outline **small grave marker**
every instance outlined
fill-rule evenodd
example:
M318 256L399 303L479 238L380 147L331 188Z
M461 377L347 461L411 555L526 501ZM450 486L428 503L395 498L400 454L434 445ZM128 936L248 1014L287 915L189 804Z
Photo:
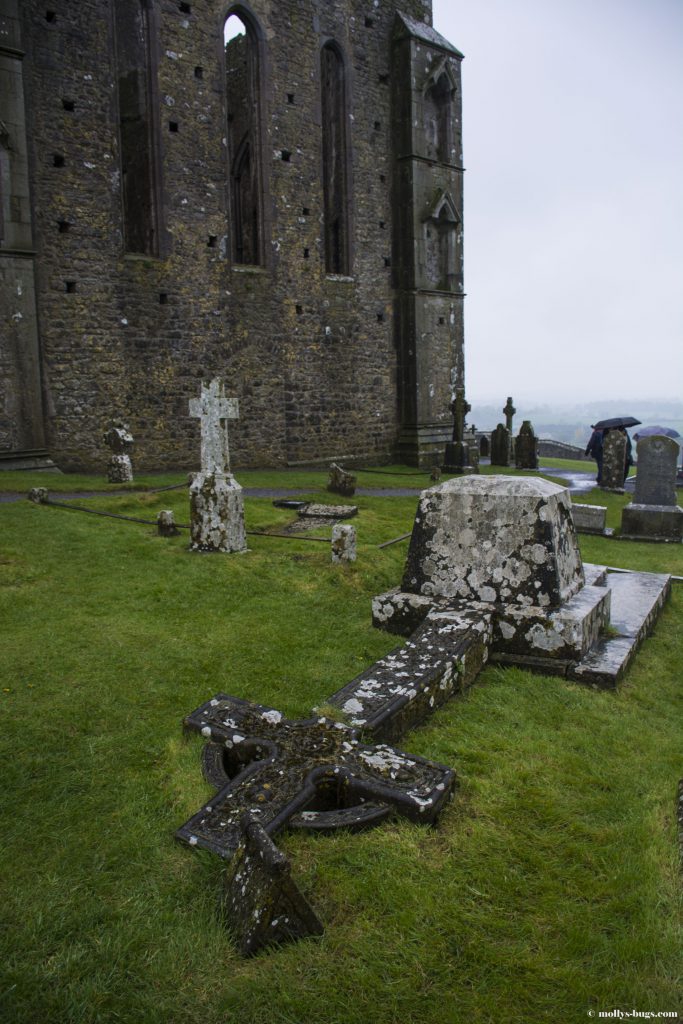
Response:
M110 449L112 453L108 468L108 482L113 483L124 483L133 481L133 473L130 455L133 446L134 440L127 425L119 421L113 424L103 436L103 441Z

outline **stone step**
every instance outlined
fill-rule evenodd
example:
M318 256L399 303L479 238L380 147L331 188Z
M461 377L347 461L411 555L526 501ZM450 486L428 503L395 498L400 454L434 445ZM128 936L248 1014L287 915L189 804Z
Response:
M663 606L671 592L671 577L665 574L635 573L607 574L607 585L611 591L611 613L610 626L619 635L602 637L592 650L569 670L568 677L598 688L613 688L623 675L644 638L650 633Z
M54 470L58 468L52 460L47 450L43 449L29 449L25 450L0 451L0 470Z

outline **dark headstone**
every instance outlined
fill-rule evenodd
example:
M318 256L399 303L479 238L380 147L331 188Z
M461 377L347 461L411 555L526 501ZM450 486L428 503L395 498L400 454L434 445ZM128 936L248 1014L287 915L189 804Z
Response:
M603 457L601 481L601 489L623 492L625 475L627 439L625 432L615 429L611 429L606 432L603 442Z
M356 479L355 475L349 473L335 463L331 463L329 471L329 476L327 486L328 491L345 496L353 496L356 488Z
M491 452L490 459L492 466L497 466L506 467L510 465L510 433L504 425L499 423L491 435L490 452Z
M157 520L157 531L159 536L170 537L177 536L180 532L175 524L174 514L172 510L162 510L158 513Z
M637 473L635 483L634 503L649 505L676 505L676 477L679 446L673 438L657 435L643 437L637 444Z
M538 469L538 441L530 421L524 419L519 433L515 441L515 464L517 469L530 470Z

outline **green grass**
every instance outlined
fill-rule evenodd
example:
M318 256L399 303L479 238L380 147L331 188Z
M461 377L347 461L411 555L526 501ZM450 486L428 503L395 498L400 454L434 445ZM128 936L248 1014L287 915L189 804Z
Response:
M326 923L325 935L243 961L238 957L217 911L221 862L174 843L173 832L209 794L199 769L199 741L181 738L181 717L219 690L303 715L397 643L370 625L369 598L400 581L406 544L378 550L377 545L410 529L416 498L358 498L359 559L351 567L332 567L326 545L250 536L250 553L228 557L190 555L186 535L163 541L148 527L18 502L1 506L0 578L3 752L0 1019L17 1024L361 1024L586 1021L588 1009L679 1010L681 986L681 887L674 795L683 770L681 755L683 590L679 587L618 693L604 693L518 670L486 669L466 698L453 701L401 742L402 748L456 767L461 782L457 794L434 829L394 820L369 833L328 837L284 834L277 840L292 860L294 877ZM580 538L587 560L683 574L680 547ZM173 490L158 496L134 492L90 498L91 507L151 518L164 506L187 522L187 493ZM265 499L247 499L247 528L278 530L292 517ZM581 499L606 504L615 521L624 498L599 492ZM327 474L292 473L315 493Z

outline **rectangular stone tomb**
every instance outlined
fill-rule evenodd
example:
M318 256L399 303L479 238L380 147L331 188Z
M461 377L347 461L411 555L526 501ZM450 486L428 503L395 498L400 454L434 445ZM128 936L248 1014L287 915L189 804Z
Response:
M613 685L627 663L626 650L635 649L642 631L629 628L628 642L624 636L608 636L610 624L620 634L619 618L611 604L616 594L622 602L628 585L609 580L604 567L582 566L568 490L540 479L493 477L456 479L421 493L401 588L377 596L373 602L373 622L381 628L407 636L435 610L488 616L491 623L490 658L498 662L524 665L547 673L560 674L585 681L601 680L600 685ZM631 573L629 587L642 621L650 624L668 593L668 577ZM650 594L655 594L654 609L650 615Z

